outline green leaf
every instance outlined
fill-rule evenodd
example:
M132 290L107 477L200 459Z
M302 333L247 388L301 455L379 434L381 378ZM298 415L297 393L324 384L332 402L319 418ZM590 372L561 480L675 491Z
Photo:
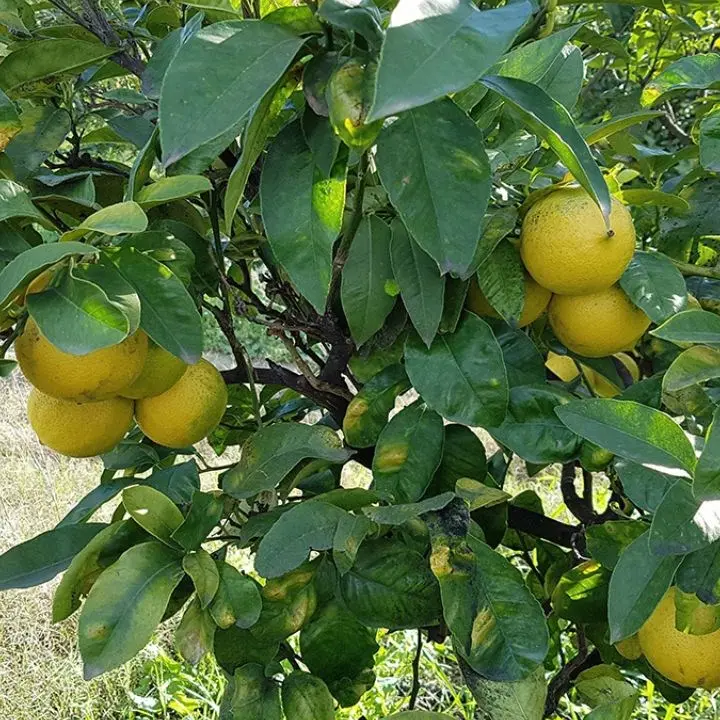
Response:
M205 192L209 192L212 188L210 181L202 175L177 175L172 177L164 177L138 190L134 199L142 208L147 209L175 200L193 196Z
M31 587L45 583L67 568L73 559L97 534L108 526L102 523L88 523L55 528L13 547L0 556L0 590Z
M467 535L467 543L454 541L438 533L433 539L432 569L440 584L445 621L452 634L455 648L474 670L489 680L502 681L516 681L525 678L542 663L548 650L549 636L542 608L529 591L520 572L507 560L483 543Z
M716 542L709 546L689 554L682 560L675 577L675 583L680 590L689 593L695 593L699 599L708 604L716 604L720 598L720 543Z
M609 570L614 569L623 550L637 538L648 530L646 523L638 520L618 520L596 524L586 529L586 537L588 550L591 556Z
M524 307L525 301L525 273L518 249L509 242L500 242L482 265L476 276L478 286L489 303L505 321L512 325L516 326Z
M708 429L704 447L697 463L693 483L693 494L697 500L706 501L713 501L720 500L720 409L716 409L714 414L712 423Z
M687 308L687 291L683 277L667 256L654 252L637 251L619 281L621 287L634 303L639 307L657 324L682 311Z
M679 90L700 90L715 86L720 80L720 58L716 53L700 54L683 57L667 66L663 71L652 79L643 89L640 100L643 106L651 106L657 103L667 94Z
M597 562L591 561L586 561L570 569L561 576L552 594L552 606L555 613L560 617L578 623L591 622L606 615L610 572Z
M720 377L720 350L702 346L694 346L684 351L673 361L664 374L662 381L663 392L674 393L704 382Z
M194 364L200 360L203 347L202 322L194 302L182 283L166 266L131 247L126 246L112 253L109 258L124 278L135 290L141 301L141 327L156 343L189 364Z
M483 148L483 136L473 122L450 100L445 99L406 113L382 131L378 139L377 164L381 180L409 232L420 247L436 261L442 274L449 272L457 276L467 276L472 270L491 187L489 162Z
M610 195L604 177L594 160L586 142L576 127L567 110L539 87L522 80L497 76L487 76L482 79L483 84L503 97L513 108L531 130L544 139L580 184L600 207L607 224L609 220L611 205Z
M397 397L408 389L410 385L403 365L396 364L386 368L371 378L349 404L343 423L343 432L347 443L353 447L362 448L374 446L387 421L389 412L393 408Z
M26 289L33 279L56 263L73 255L97 255L98 250L91 246L76 242L58 243L42 244L31 248L19 254L0 271L0 309L4 306L18 294Z
M437 333L442 315L445 287L445 279L441 276L437 265L429 255L424 252L410 236L401 220L397 217L392 223L391 255L393 274L400 289L401 297L412 323L425 344L429 347Z
M172 593L184 575L179 555L160 542L148 542L133 547L124 553L117 562L100 575L89 594L81 613L78 634L80 652L83 659L85 679L89 680L130 660L149 642L165 611Z
M374 633L362 624L337 601L333 601L316 614L308 625L303 628L300 634L300 648L303 661L312 674L318 676L325 682L336 697L342 693L343 683L358 677L365 671L374 667L374 655L379 648ZM349 704L356 703L358 698Z
M542 668L539 668L523 680L515 682L497 682L484 678L473 671L460 659L460 666L466 682L479 705L482 720L543 720L547 690L547 684ZM431 713L428 720L434 720ZM403 720L413 720L411 716ZM417 720L423 720L421 715Z
M428 350L418 337L409 337L405 351L406 368L412 384L429 406L448 420L474 427L497 427L504 421L508 404L508 383L500 348L488 324L471 313L465 313L453 334L437 336Z
M308 501L301 503L282 515L260 542L255 559L255 568L260 575L267 578L279 577L297 568L307 560L311 552L332 549L338 524L347 513L340 508L320 501Z
M384 32L382 24L382 16L376 5L370 0L326 0L319 8L317 14L319 18L333 25L352 32L356 32L363 36L372 46L376 47L380 45L384 36Z
M373 459L372 469L375 489L383 495L391 497L393 503L413 503L420 499L429 485L441 459L444 436L443 421L439 415L422 404L416 403L403 409L391 419L379 436Z
M633 685L626 681L615 666L605 665L599 665L581 672L574 684L583 701L594 708L586 717L589 720L630 720L640 694Z
M236 670L232 683L228 686L227 693L233 692L229 697L229 711L222 716L229 720L282 720L283 715L281 707L280 690L273 678L266 677L263 665L253 663L245 665Z
M518 386L544 383L546 378L545 359L531 338L522 330L510 327L504 323L490 321L491 327L501 348L506 369L510 388Z
M19 133L22 129L22 123L16 107L12 101L0 90L0 151L4 150L13 137Z
M168 497L177 504L190 503L196 490L200 490L200 480L197 465L191 460L159 470L155 470L145 482Z
M182 524L184 519L182 513L169 498L154 488L143 485L137 485L124 490L122 496L123 505L130 516L144 529L158 539L173 547L175 546L171 539L173 532Z
M40 211L32 202L28 193L24 187L13 181L4 178L0 178L0 222L14 218L21 218L35 220L43 224L49 223Z
M657 555L683 555L703 548L720 538L720 514L717 507L717 503L712 501L702 502L693 496L693 487L684 480L678 480L667 492L655 511L648 541L651 552Z
M430 0L400 0L392 14L380 57L374 101L368 119L370 121L423 105L443 96L463 89L475 81L497 61L509 46L530 15L531 5L525 1L482 12L469 0L463 0L440 6Z
M720 346L720 317L714 313L708 311L695 309L682 312L670 318L661 326L653 330L650 334L673 343L686 343L705 344L713 346Z
M93 283L77 277L70 271L65 273L60 282L39 293L30 294L27 298L28 310L43 334L51 343L64 352L77 355L82 355L120 343L130 334L129 320L122 310L112 303L102 288Z
M450 424L445 426L445 432L442 457L432 482L427 492L428 497L448 491L455 492L457 481L463 478L484 481L487 475L487 463L485 449L483 443L473 431L462 425Z
M589 147L617 133L639 124L648 122L663 115L663 112L653 111L643 111L615 117L607 121L594 125L584 126L581 130Z
M558 419L555 409L574 400L574 396L563 390L546 384L542 386L521 386L511 388L508 413L503 424L495 428L487 428L497 442L509 448L526 461L543 465L558 462L566 462L577 455L581 440Z
M242 149L240 156L228 180L224 202L224 215L226 227L229 233L236 212L242 200L250 173L264 149L273 125L284 108L287 101L296 86L296 81L293 77L279 83L264 96L253 110L252 115L244 131L241 145Z
M225 507L223 499L218 494L196 491L193 496L191 507L181 525L174 530L171 538L187 550L194 550L200 547L210 533L220 521Z
M197 665L204 656L212 652L214 638L217 628L209 612L202 608L197 596L188 605L175 632L175 647L183 659L191 665Z
M417 552L396 541L382 539L364 542L361 546L354 567L339 580L342 597L348 609L362 622L369 626L397 629L435 625L441 617L442 611L438 585L430 570L427 560Z
M22 91L21 86L57 76L76 74L117 52L117 48L96 41L92 42L70 38L38 40L20 45L17 49L6 56L0 64L0 88L7 92Z
M450 716L445 714L426 711L407 711L395 714L384 719L386 720L452 720Z
M349 571L355 563L356 556L363 541L374 526L372 522L365 517L347 513L339 519L333 540L332 555L334 564L338 572L342 575Z
M293 283L319 313L323 313L329 288L332 268L332 250L341 228L345 197L345 182L346 168L343 162L337 162L330 177L325 177L314 161L301 130L300 122L296 122L286 127L271 144L263 167L260 189L262 213L268 240L277 261L284 267Z
M661 191L644 188L631 188L629 189L621 190L616 193L619 200L624 204L634 206L667 207L683 213L689 209L689 203L682 197Z
M624 492L627 496L636 506L645 511L654 512L671 486L676 482L676 478L622 458L615 458L614 467L622 483Z
M715 200L720 189L720 179L713 177L709 177L698 180L681 191L680 198L689 204L689 210L675 210L665 213L660 222L661 246L679 257L689 256L694 242L708 236L714 236L720 219L720 207Z
M181 46L172 60L163 81L159 104L159 118L163 163L166 167L234 126L246 116L283 74L304 41L278 25L259 21L241 20L216 23L201 29Z
M218 626L223 629L235 625L243 629L251 628L259 619L262 609L262 602L257 583L251 578L241 573L234 567L226 562L218 562L219 580L217 591L209 607L212 616Z
M12 163L16 179L24 181L39 169L45 160L60 146L70 130L70 117L64 108L56 108L51 105L25 106L21 117L22 129L5 149L6 154Z
M182 562L184 571L189 575L193 582L201 607L206 609L215 597L219 586L220 578L218 567L211 555L204 550L200 549L185 556Z
M282 702L285 715L296 720L334 720L335 715L333 698L326 684L319 678L301 671L294 671L283 681L282 690Z
M368 507L364 509L365 514L374 522L381 525L401 525L410 520L429 512L437 511L445 507L454 498L454 493L447 492L440 495L428 498L419 502L386 506Z
M344 313L353 338L359 347L383 327L386 318L395 304L395 299L385 291L386 283L393 278L390 255L390 246L391 234L389 226L376 216L364 217L354 238L342 271L341 298Z
M615 643L636 633L648 618L669 587L676 570L681 560L680 556L664 556L654 555L649 548L649 530L637 538L623 551L611 577L608 600L608 619L610 627L610 642Z
M95 580L103 570L112 564L128 549L136 544L147 540L148 536L132 519L118 521L107 526L92 538L87 544L73 559L63 576L54 594L52 612L53 622L59 622L69 617L80 607L82 598L88 594Z
M695 454L691 445L681 428L666 414L635 402L609 399L591 399L571 403L556 408L556 413L564 424L579 435L619 456L673 475L691 475L695 465Z
M716 109L703 117L699 125L699 133L698 140L700 165L707 171L716 173L720 171L720 112Z
M330 428L319 425L310 425L298 423L284 423L266 426L250 437L244 447L240 462L224 476L223 488L226 493L238 499L245 499L264 491L277 487L287 474L303 460L310 459L320 459L332 463L342 464L351 457L352 452L342 448L338 437Z
M142 208L135 202L129 201L114 204L104 208L91 215L75 228L63 234L62 242L79 239L90 232L97 232L105 235L114 236L129 233L136 233L143 232L147 227L148 220Z

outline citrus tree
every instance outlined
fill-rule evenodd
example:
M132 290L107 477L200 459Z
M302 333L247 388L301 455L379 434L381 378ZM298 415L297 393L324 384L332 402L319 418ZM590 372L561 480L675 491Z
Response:
M0 12L0 373L22 372L33 387L27 413L41 443L67 456L101 456L104 467L97 486L52 529L0 555L0 589L36 586L63 572L51 609L56 622L79 612L78 641L87 680L120 666L142 650L160 623L177 615L176 648L192 664L212 652L229 678L222 717L323 720L356 703L373 684L377 630L417 629L419 643L449 639L483 718L550 718L574 701L590 705L592 718L628 718L638 699L637 678L645 676L673 703L720 684L720 425L712 423L720 400L720 181L718 16L711 1L649 0L613 4L404 0L94 2L3 0ZM546 514L535 491L508 492L508 474L529 477L558 464L565 522ZM252 362L238 332L238 319L257 324L286 349L289 362ZM235 367L221 372L203 358L203 316L217 323L232 353ZM420 689L415 675L405 719L446 717L413 709ZM350 462L366 466L372 480L352 483Z

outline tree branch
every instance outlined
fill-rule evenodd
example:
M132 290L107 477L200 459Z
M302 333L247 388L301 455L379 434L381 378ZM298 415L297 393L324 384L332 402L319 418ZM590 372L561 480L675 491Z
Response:
M671 259L673 263L683 276L696 276L714 279L720 279L720 268L712 268L699 266Z

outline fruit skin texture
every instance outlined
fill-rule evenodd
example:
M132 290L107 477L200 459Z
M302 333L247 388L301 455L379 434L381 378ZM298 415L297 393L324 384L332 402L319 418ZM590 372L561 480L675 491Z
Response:
M532 323L545 311L551 298L551 292L534 281L532 277L526 275L524 280L525 290L525 299L523 309L518 322L518 327L522 328ZM500 317L499 313L491 306L479 287L477 282L474 278L470 285L466 304L469 309L476 314L481 316Z
M140 376L120 393L125 398L138 399L155 396L163 393L170 389L180 379L187 369L187 364L160 346L151 341L149 341L147 356Z
M619 287L614 286L595 293L580 296L562 295L555 295L549 305L549 321L556 336L567 348L581 356L590 357L602 357L624 350L632 349L648 328L651 321L645 313L631 303L629 299Z
M585 191L579 188L565 188L554 191L536 202L529 210L523 221L520 246L522 260L527 270L539 284L556 294L569 295L580 295L597 292L614 284L626 269L635 249L635 232L630 212L613 197L610 222L614 235L609 238L600 209Z
M43 393L37 389L32 389L28 401L28 418L40 441L45 445L59 453L72 457L90 457L103 454L111 450L120 442L132 425L133 417L133 400L117 397L95 402L80 402L55 398Z
M141 373L147 353L147 336L140 330L119 344L83 355L72 355L59 350L43 336L34 320L30 318L15 345L15 351L21 370L30 383L43 392L57 398L81 401L103 400L116 395L135 380Z
M652 666L660 673L669 679L685 687L701 687L707 689L712 689L720 686L720 664L717 659L720 654L720 630L702 635L692 635L675 630L675 588L671 586L650 617L639 631L638 636L643 653Z
M226 387L221 375L211 363L203 359L199 363L189 366L181 378L166 392L156 396L137 400L135 414L139 426L145 435L158 444L172 448L181 448L195 444L207 436L219 423L225 411L228 396Z
M620 655L625 658L631 660L636 660L642 657L642 649L637 634L636 634L616 643L615 644L615 648Z

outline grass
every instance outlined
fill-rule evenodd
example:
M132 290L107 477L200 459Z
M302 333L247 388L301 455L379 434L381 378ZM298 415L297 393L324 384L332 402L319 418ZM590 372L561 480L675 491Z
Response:
M224 685L222 673L210 658L193 668L179 661L172 650L172 626L163 628L150 646L126 666L88 683L82 679L80 658L76 648L75 618L55 626L49 620L55 580L41 587L0 593L0 717L10 720L203 720L216 720ZM17 374L2 383L3 411L0 417L0 552L54 526L84 493L96 485L102 464L96 460L70 460L43 449L27 424L25 413L26 384ZM380 720L407 707L416 642L415 631L381 634L376 683L358 706L337 712L337 720ZM421 652L419 708L445 712L458 720L471 720L477 716L474 701L462 683L449 646L425 643ZM720 716L714 696L699 691L692 700L679 707L667 705L648 682L639 687L643 695L635 716L636 720L717 720ZM547 471L528 479L521 464L514 467L509 487L511 492L532 488L542 496L546 512L555 517L566 518L555 472ZM563 711L562 718L583 718L587 711L567 704Z

